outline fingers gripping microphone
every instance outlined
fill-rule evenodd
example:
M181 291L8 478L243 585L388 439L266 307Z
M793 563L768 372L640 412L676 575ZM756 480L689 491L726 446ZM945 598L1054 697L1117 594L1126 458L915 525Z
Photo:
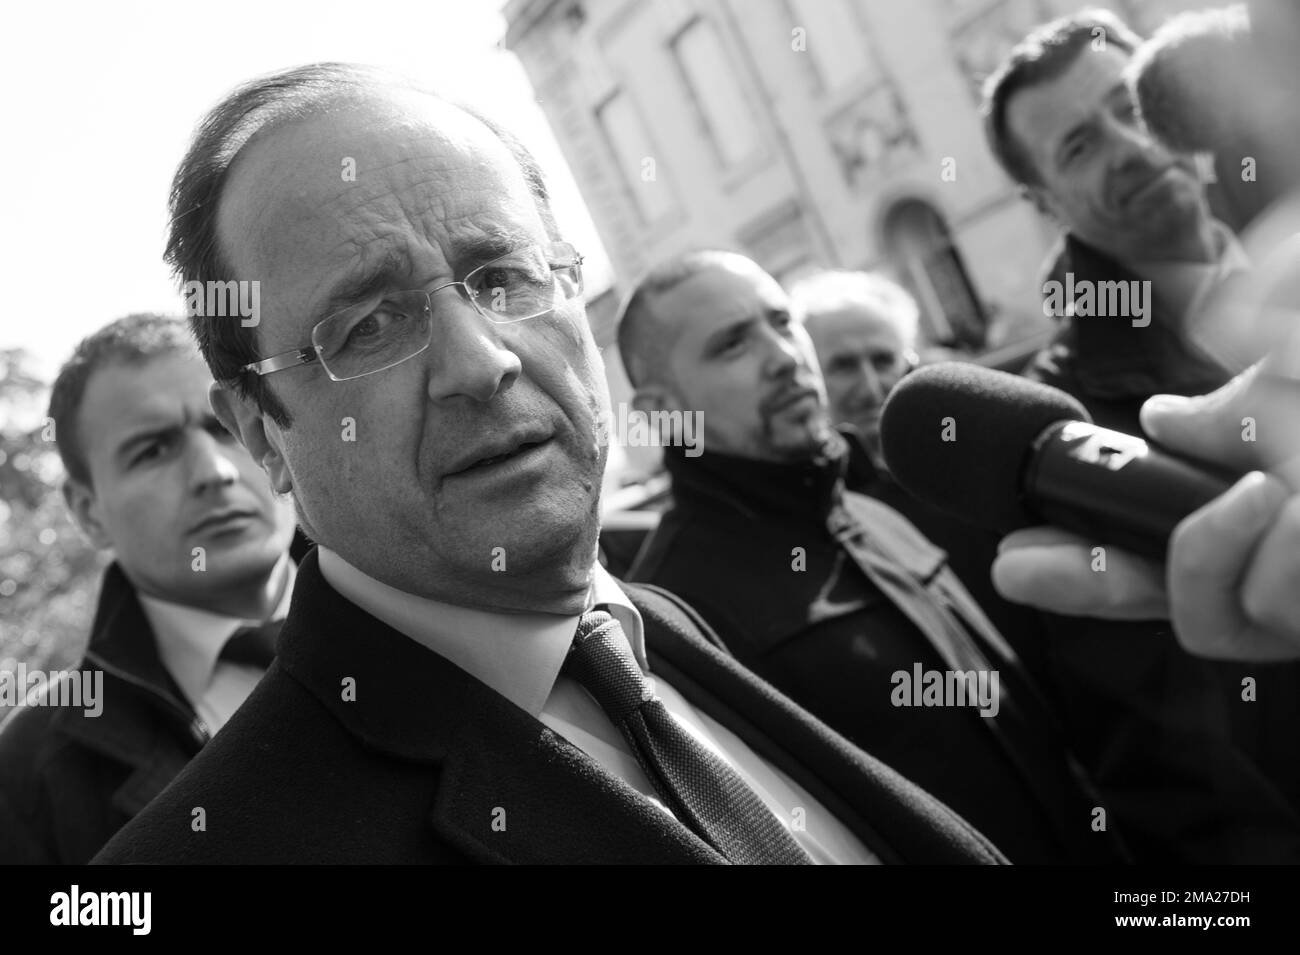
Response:
M1232 478L1158 449L1141 438L1098 427L1077 400L1061 391L1017 376L966 363L948 362L925 367L902 379L884 404L881 422L882 449L888 469L901 486L916 497L961 520L1002 532L1047 523L1160 560L1165 559L1170 533L1183 518L1230 488Z

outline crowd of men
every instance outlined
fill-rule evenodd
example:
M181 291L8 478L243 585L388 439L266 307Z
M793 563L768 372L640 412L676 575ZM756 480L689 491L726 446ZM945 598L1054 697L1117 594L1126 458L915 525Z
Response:
M0 862L1170 863L1300 862L1300 433L1294 425L1300 367L1289 322L1290 190L1300 182L1273 130L1292 100L1255 91L1294 88L1281 4L1179 17L1145 41L1108 12L1088 11L1042 26L1018 45L985 85L985 129L993 155L1062 236L1043 272L1046 283L1150 282L1149 322L1097 317L1064 302L1056 336L1024 373L1075 396L1098 422L1244 476L1177 528L1165 563L1114 550L1104 574L1092 567L1095 541L1048 527L999 536L922 504L893 478L878 435L885 398L920 363L917 303L884 274L827 270L786 290L750 258L729 249L692 250L657 264L636 282L619 315L618 348L640 410L702 415L703 454L666 443L672 502L622 581L600 563L600 500L611 399L582 302L581 254L558 231L541 171L525 147L491 120L372 68L310 65L246 83L206 115L173 181L167 259L181 283L261 281L260 321L130 315L87 337L60 371L51 399L70 515L111 555L82 668L104 672L103 711L26 706L0 728ZM1231 65L1216 86L1191 66L1210 49ZM1233 172L1256 143L1261 162L1250 190ZM1195 154L1209 153L1223 185L1209 194ZM1201 118L1194 96L1232 113L1219 124ZM341 180L336 157L347 154L366 175Z

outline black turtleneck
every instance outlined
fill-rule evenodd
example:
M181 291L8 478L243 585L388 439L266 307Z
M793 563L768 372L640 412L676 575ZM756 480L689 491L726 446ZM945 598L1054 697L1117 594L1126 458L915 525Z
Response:
M664 450L665 466L672 478L674 499L681 506L723 506L751 518L779 515L786 519L823 525L830 510L843 492L844 478L849 461L849 445L842 435L833 432L819 452L805 460L785 462L764 461L711 451L689 458L682 448L671 447Z
M944 670L945 664L909 618L878 590L831 535L824 521L841 494L850 464L850 445L838 433L815 459L786 463L759 461L709 451L691 458L678 448L665 449L665 462L673 481L673 503L627 577L675 591L695 607L742 662L854 742L945 801L989 836L1014 862L1097 861L1063 848L1055 832L1061 829L1060 813L1087 813L1084 805L1041 807L974 708L902 708L891 705L892 675L920 663L925 670ZM1025 677L1008 672L1002 674L1003 685Z

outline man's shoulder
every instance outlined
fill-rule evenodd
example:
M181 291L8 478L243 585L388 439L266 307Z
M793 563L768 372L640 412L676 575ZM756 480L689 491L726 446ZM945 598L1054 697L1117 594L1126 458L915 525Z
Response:
M94 861L102 863L155 863L194 864L360 861L345 851L351 832L375 810L358 796L381 788L397 800L398 777L393 760L369 753L312 694L279 666L274 665L240 709L158 797L113 838ZM322 830L335 834L329 839L314 838Z
M0 788L12 789L29 783L34 775L38 775L51 760L58 758L62 751L77 747L75 741L56 730L61 711L56 707L25 705L17 708L6 716L0 727Z
M668 628L681 637L689 641L707 645L726 652L725 644L700 613L686 600L669 590L653 584L621 581L621 585L640 613L646 626L648 639L654 640L653 629L659 627Z

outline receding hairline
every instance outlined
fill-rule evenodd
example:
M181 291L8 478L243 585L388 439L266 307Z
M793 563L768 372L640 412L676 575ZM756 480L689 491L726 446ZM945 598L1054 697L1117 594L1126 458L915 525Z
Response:
M747 273L776 282L763 268L744 254L730 250L703 249L686 252L659 263L650 269L639 279L621 309L618 324L618 342L626 373L634 387L671 382L671 369L666 356L676 345L687 322L684 317L674 321L664 316L657 307L662 298L689 282L714 270L743 274ZM647 351L652 352L658 363L647 361ZM657 365L652 371L644 366L652 363Z
M508 146L491 126L464 106L427 90L403 87L386 88L343 91L311 108L276 118L261 128L241 146L231 161L217 207L216 228L222 257L228 259L225 232L231 197L236 187L248 189L249 168L260 161L265 168L266 160L262 153L277 139L310 126L351 114L361 117L378 112L387 122L364 128L363 135L369 136L379 129L391 130L414 126L420 120L415 110L402 108L399 99L428 99L428 109L440 115L442 121L424 123L456 148L480 151L485 147L498 151L497 156L519 181L535 206L544 227L548 224L526 175ZM464 124L460 130L448 130L446 120L456 116ZM330 160L339 162L341 182L342 161L348 157L346 148L341 148L337 157ZM471 141L467 133L472 128L483 133L477 141ZM264 177L268 171L264 168L259 174Z

